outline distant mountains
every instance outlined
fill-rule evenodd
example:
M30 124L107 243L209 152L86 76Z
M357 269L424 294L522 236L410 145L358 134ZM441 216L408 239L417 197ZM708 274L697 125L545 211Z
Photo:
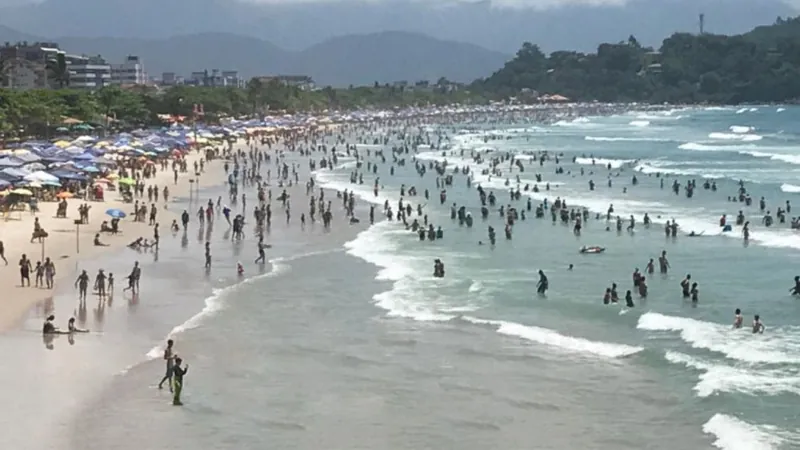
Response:
M300 51L288 51L260 39L226 33L202 33L159 39L64 37L59 38L40 38L0 25L0 41L54 41L69 53L104 56L110 63L121 63L128 54L142 57L147 72L154 77L167 70L187 77L190 72L207 69L238 70L242 76L249 77L260 75L289 74L309 75L320 85L345 86L400 81L435 80L443 76L453 81L470 82L477 78L487 76L501 67L511 56L474 45L436 39L420 34L404 32L388 32L337 37Z
M511 55L517 51L524 40L535 43L547 52L562 50L595 51L599 43L626 40L632 33L642 45L658 46L664 38L675 32L698 32L698 14L705 13L705 31L722 34L742 33L758 25L771 23L779 16L797 15L798 0L416 0L66 0L0 0L0 24L40 36L72 36L164 39L171 36L215 32L256 37L288 50L301 50L338 36L378 33L389 29L423 34L440 39L470 43Z

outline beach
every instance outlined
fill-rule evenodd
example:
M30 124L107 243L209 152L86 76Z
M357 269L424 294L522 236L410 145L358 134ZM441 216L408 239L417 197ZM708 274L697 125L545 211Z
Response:
M57 202L40 203L41 212L34 214L27 211L10 215L8 219L0 221L0 237L5 243L5 256L9 263L0 273L0 284L4 286L15 286L14 292L0 309L0 329L6 330L15 325L21 316L36 303L44 301L53 295L51 290L32 288L19 288L19 277L18 262L24 253L34 261L42 261L49 256L57 265L56 270L57 282L60 286L71 272L68 268L96 258L109 251L117 251L140 236L151 238L153 233L147 222L126 221L121 234L103 234L101 242L108 245L104 247L93 245L94 235L100 232L100 223L111 218L105 214L108 209L117 209L131 213L133 205L124 203L118 191L109 191L104 202L92 202L89 212L89 223L78 227L73 223L79 216L76 208L85 201L75 198L66 200L68 205L66 218L56 218ZM146 186L168 187L172 195L177 197L188 196L190 189L212 185L218 185L222 167L216 166L209 165L209 172L197 177L189 173L181 173L176 184L173 180L173 172L169 170L159 170L154 177L147 180ZM170 203L160 199L159 205L159 221L164 232L180 212L170 208ZM42 242L30 242L34 219L38 217L42 226L50 235ZM203 157L199 151L192 151L187 156L187 161L190 166ZM70 284L75 280L66 280Z
M165 217L159 252L129 250L129 220L121 222L127 238L88 257L74 255L74 233L58 241L69 256L50 300L10 318L0 343L0 353L10 368L0 381L20 388L3 396L14 413L1 421L13 431L2 439L9 448L262 448L266 445L296 449L337 449L530 448L783 450L800 446L794 403L797 395L798 301L789 294L798 239L787 222L765 227L760 217L793 197L796 149L795 108L664 108L645 110L586 107L408 115L326 128L259 151L272 157L256 170L271 192L272 224L264 230L267 264L257 264L256 184L237 184L237 203L232 203L222 160L208 163L198 195L177 194L168 207L172 215L188 209L192 218L186 232L168 233ZM134 259L142 264L142 290L136 297L118 291L104 302L94 296L81 308L71 284L78 270L128 272ZM156 388L164 372L163 345L168 337L189 366L181 408L172 406L169 391ZM216 208L213 226L198 224L194 210L219 198L245 220L244 237L238 240ZM41 320L52 311L60 327L71 314L91 333L42 340ZM556 198L588 216L579 235L573 231L575 220L550 220ZM310 220L311 195L318 204L321 188L333 217L329 228ZM723 213L732 221L742 209L751 223L752 237L745 243L740 225L725 233L717 223ZM682 297L680 283L690 273L700 288L697 302ZM669 273L646 273L646 263L667 250ZM635 268L646 274L649 294L641 297L630 281ZM235 144L239 164L253 168L251 148L241 140ZM685 183L697 178L695 196L671 193L671 182ZM412 231L414 219L443 230L440 238ZM741 179L755 203L730 202ZM621 304L603 304L603 291L617 282ZM497 197L483 219L478 186ZM472 215L472 227L451 216L453 203ZM681 225L676 238L664 238L664 222L674 220ZM546 295L535 293L539 269L550 279ZM749 332L754 313L767 324L764 334ZM731 329L735 308L743 309L744 329ZM353 193L353 221L347 216L344 192ZM580 247L604 246L603 254L579 254ZM435 258L445 264L444 277L432 276ZM203 245L210 242L211 268L204 269ZM506 238L509 206L519 213ZM623 306L625 291L634 290L632 309ZM397 216L401 202L411 205L412 214ZM637 218L633 232L626 230L630 214ZM769 207L761 212L757 201L764 195ZM490 243L487 227L496 229L496 243ZM1 274L15 285L17 271ZM288 177L279 186L276 174L284 170ZM133 234L150 236L144 225ZM278 198L285 189L290 207Z

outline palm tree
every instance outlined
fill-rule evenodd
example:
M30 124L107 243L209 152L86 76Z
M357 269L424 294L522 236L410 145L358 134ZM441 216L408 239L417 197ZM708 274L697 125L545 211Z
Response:
M70 81L70 75L68 66L65 57L64 53L57 53L55 60L48 60L46 64L46 69L61 89L69 85Z

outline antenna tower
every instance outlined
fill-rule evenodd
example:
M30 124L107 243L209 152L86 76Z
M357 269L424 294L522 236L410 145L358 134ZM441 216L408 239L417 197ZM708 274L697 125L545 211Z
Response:
M705 17L704 13L700 13L699 16L699 32L701 35L704 34L704 21Z

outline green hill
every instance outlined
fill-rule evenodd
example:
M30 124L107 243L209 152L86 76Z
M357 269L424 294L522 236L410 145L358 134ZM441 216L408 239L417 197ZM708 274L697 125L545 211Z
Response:
M499 95L514 95L531 90L543 94L560 94L576 100L700 103L786 102L800 98L800 19L777 20L772 26L759 27L743 35L727 36L722 35L677 33L664 40L658 49L642 47L632 35L626 42L600 45L595 53L555 52L547 56L535 45L526 43L512 60L488 78L476 81L472 89Z

